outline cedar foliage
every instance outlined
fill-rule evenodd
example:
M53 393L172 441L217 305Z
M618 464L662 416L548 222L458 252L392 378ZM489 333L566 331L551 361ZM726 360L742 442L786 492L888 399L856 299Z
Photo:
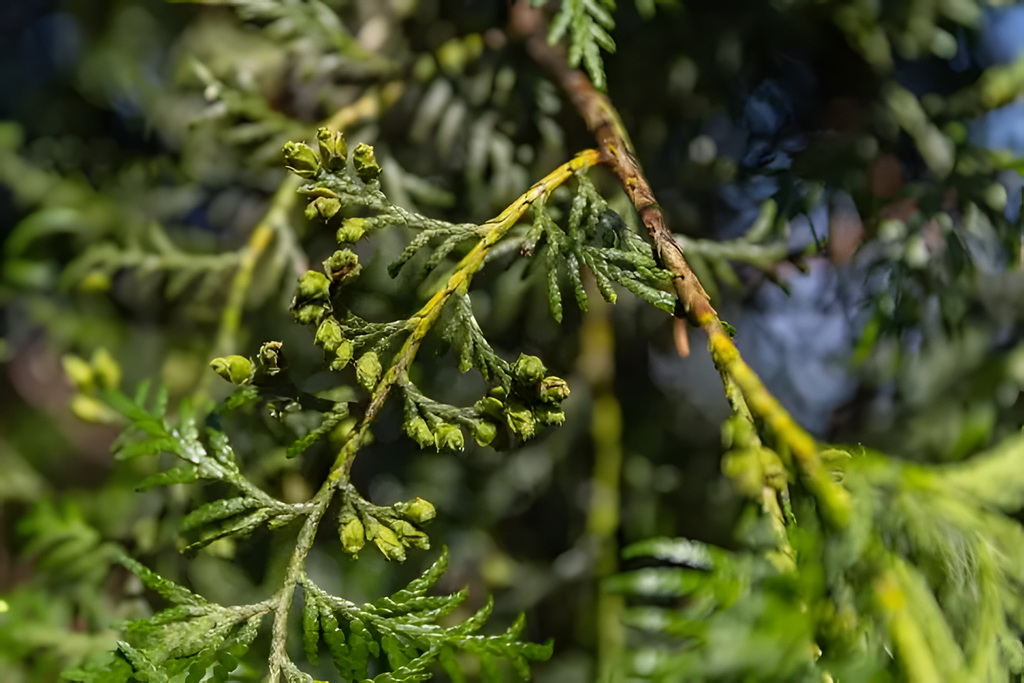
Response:
M111 3L72 80L76 91L136 112L154 148L105 158L91 141L0 127L0 177L22 212L4 247L4 298L11 313L6 351L16 367L31 330L43 325L74 391L69 407L82 420L114 427L113 464L95 487L77 488L59 474L76 447L38 433L53 418L25 407L12 430L0 503L18 513L18 549L34 576L3 588L0 641L6 678L97 681L530 679L556 680L1003 681L1024 676L1024 533L1024 439L1020 434L1020 222L1001 180L1021 168L1015 156L973 145L967 124L1013 98L1020 85L1020 62L951 73L950 61L976 39L985 8L966 0L877 7L869 3L720 3L568 0L459 11L449 3L370 3L310 0L209 0L197 6ZM842 445L812 439L744 361L731 337L745 333L677 298L679 274L648 239L637 212L662 211L715 307L835 255L836 232L800 239L793 226L822 206L856 220L860 334L852 354L863 391ZM704 330L721 383L689 391L724 396L723 421L689 419L691 451L707 442L730 492L716 507L707 495L711 473L658 497L658 473L680 471L672 422L691 409L652 389L614 381L665 336L673 313ZM611 93L604 110L628 156L646 162L663 205L633 207L604 167L613 163L533 58L543 49ZM744 194L743 229L716 236L714 200ZM718 150L709 132L726 119L748 126L745 150ZM791 118L773 127L758 118L759 107L790 108ZM582 481L590 498L583 511L565 505ZM912 84L908 64L931 70L934 84ZM881 168L896 163L901 180L880 189ZM818 93L799 80L815 70Z

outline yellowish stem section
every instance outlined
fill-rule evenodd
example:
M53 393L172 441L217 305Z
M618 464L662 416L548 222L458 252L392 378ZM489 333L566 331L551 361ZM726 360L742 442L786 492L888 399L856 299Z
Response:
M770 433L777 439L779 445L788 449L797 471L805 485L814 497L825 519L836 527L845 527L851 519L851 501L849 492L831 478L819 456L816 442L792 417L765 387L758 377L743 360L734 343L716 317L701 322L709 338L709 346L714 363L719 370L733 380L739 388L752 414L762 420Z

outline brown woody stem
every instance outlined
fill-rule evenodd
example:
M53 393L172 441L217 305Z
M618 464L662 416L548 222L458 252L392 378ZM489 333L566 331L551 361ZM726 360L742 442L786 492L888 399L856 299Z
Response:
M655 256L662 267L671 273L677 301L677 316L704 330L708 337L712 358L720 371L738 385L752 413L762 421L780 445L791 453L801 480L815 499L825 519L837 526L845 526L849 521L851 503L848 492L831 478L820 460L815 440L800 427L763 385L755 374L743 360L713 307L708 295L686 261L681 247L667 227L663 213L634 153L629 137L616 110L606 95L597 90L584 72L569 66L562 50L547 43L542 15L523 0L517 0L512 7L510 32L523 38L529 55L566 94L597 141L601 161L616 175L647 229Z
M616 111L606 95L598 91L582 71L569 67L562 52L548 44L543 30L533 30L526 40L526 48L532 58L567 95L597 141L602 163L615 173L646 227L659 264L671 273L680 311L679 315L695 326L702 327L719 324L717 313L710 303L709 297L689 266L679 245L666 225L663 213L637 160L627 133ZM532 12L522 0L513 6L513 12L520 12L519 25L536 24L535 20L523 17L523 12Z

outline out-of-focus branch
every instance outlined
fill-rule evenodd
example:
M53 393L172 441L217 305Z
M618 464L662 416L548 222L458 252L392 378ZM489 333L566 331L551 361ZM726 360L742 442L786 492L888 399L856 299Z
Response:
M595 296L590 309L584 316L580 342L579 369L589 384L592 398L591 427L594 461L586 525L587 539L594 554L593 575L599 583L618 572L619 545L617 537L620 527L621 485L624 454L622 440L623 422L622 409L614 389L614 373L615 333L609 304ZM625 637L622 617L624 596L605 591L598 586L595 599L598 667L597 681L616 681L622 679L616 668L620 663Z

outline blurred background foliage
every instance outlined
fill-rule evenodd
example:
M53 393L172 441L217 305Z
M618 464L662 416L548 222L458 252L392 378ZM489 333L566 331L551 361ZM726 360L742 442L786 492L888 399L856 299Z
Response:
M25 0L0 6L0 213L3 233L0 526L0 676L6 681L45 681L115 642L117 621L148 613L146 595L113 560L121 548L160 573L222 603L252 600L282 567L289 541L263 530L244 543L220 542L187 561L177 551L180 516L219 492L181 488L135 492L157 462L114 462L108 448L116 431L82 422L100 408L76 395L61 366L62 355L106 349L119 362L127 390L146 378L165 383L173 396L226 393L206 367L213 355L252 352L265 339L304 340L286 310L297 274L333 251L332 236L305 220L279 153L285 140L311 139L318 125L344 111L347 137L374 144L387 197L406 208L453 221L484 221L576 151L593 145L579 119L505 30L509 8L498 0L258 0L194 5L141 0ZM1020 152L1024 151L1024 8L960 0L911 2L621 2L614 14L614 55L581 48L580 61L592 75L602 73L672 227L754 369L793 415L823 441L858 443L918 463L957 462L1021 429L1024 373ZM398 409L384 414L352 480L379 505L422 495L439 509L431 536L451 549L445 591L469 586L476 607L490 593L503 624L525 610L531 639L556 638L555 656L534 668L541 681L594 681L602 645L594 622L618 609L597 583L615 570L619 546L656 536L684 536L734 549L747 502L721 471L721 425L730 412L707 352L677 358L667 315L622 292L610 309L592 297L588 314L567 305L560 325L548 313L544 270L510 252L478 278L471 298L480 324L499 354L535 353L572 386L565 425L510 453L469 446L463 454L421 453L402 435ZM305 500L323 477L325 456L286 460L274 417L258 414L232 437L251 478L286 501ZM361 316L376 320L402 319L423 302L417 278L385 272L409 238L394 229L359 247L365 271L350 295ZM327 542L309 558L328 588L359 602L394 592L430 562L423 556L397 567L370 553L355 563ZM473 402L481 386L450 363L422 360L416 381L459 406ZM595 170L589 177L628 222L632 214L610 176ZM240 301L227 294L242 270L253 278ZM801 587L774 587L763 599L784 601ZM702 675L734 680L711 666Z

